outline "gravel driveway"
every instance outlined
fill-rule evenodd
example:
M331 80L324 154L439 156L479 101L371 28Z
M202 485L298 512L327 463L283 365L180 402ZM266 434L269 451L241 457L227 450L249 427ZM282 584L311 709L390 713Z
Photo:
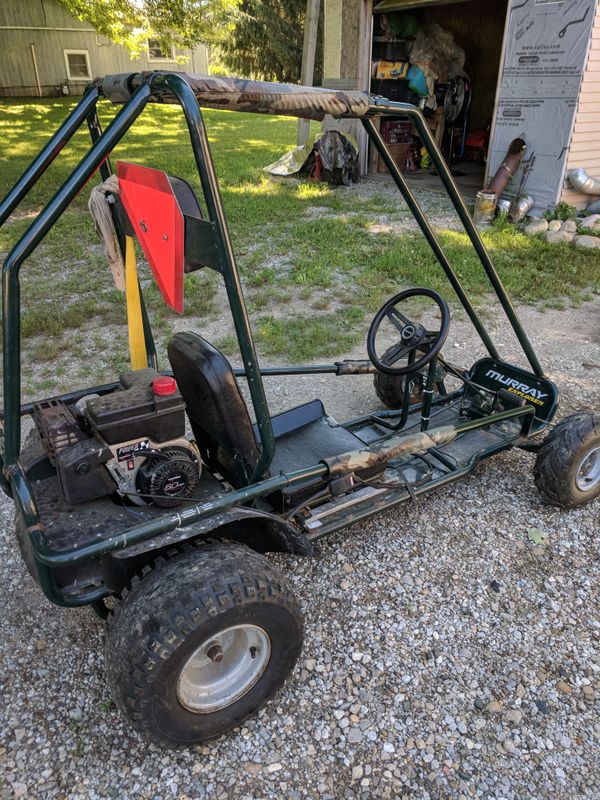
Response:
M327 539L316 559L275 556L302 602L308 623L303 657L283 690L254 720L210 745L180 752L161 751L140 741L115 712L107 693L103 673L103 625L88 610L68 611L49 605L29 577L13 545L11 504L0 499L2 519L0 601L4 609L1 619L0 798L193 798L278 798L487 798L491 799L600 798L600 654L598 527L600 503L566 514L542 505L532 483L532 455L514 451L484 463L470 479ZM565 312L524 309L523 315L544 364L563 391L562 412L600 407L600 300ZM316 381L271 379L267 386L276 406L322 395L330 412L341 417L375 405L369 379L320 379ZM475 341L466 323L454 322L446 356L470 364ZM494 315L490 322L506 355L516 352L504 321ZM547 535L545 546L531 543L526 533L533 526Z

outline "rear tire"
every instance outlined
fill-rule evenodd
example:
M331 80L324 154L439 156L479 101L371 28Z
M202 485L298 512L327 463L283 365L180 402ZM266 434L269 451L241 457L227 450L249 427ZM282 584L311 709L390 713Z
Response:
M108 625L105 654L108 683L116 706L126 715L135 729L147 739L165 746L186 746L209 740L237 726L256 711L281 687L301 652L304 624L299 606L277 570L263 557L241 544L210 544L182 553L165 562L160 562L145 578L137 580L123 598Z
M556 425L544 441L538 452L534 469L534 479L541 496L552 505L567 509L585 505L600 495L600 416L589 413L581 413L569 416Z

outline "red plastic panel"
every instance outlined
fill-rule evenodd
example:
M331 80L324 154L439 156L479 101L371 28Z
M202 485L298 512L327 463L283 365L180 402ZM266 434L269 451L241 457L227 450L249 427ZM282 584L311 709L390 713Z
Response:
M184 238L184 217L176 199L166 173L162 171L125 162L119 161L117 171L119 182L120 196L129 219L144 253L149 263L158 286L167 304L179 313L183 312Z

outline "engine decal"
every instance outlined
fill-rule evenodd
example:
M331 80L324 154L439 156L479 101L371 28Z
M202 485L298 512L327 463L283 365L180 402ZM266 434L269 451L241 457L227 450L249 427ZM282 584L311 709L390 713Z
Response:
M117 458L119 462L128 460L137 456L144 456L146 452L152 450L152 447L148 438L140 441L117 447L116 450Z

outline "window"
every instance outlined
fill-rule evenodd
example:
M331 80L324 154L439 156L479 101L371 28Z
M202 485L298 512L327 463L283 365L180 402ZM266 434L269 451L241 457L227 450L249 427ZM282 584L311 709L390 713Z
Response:
M155 61L175 61L172 47L165 50L160 44L159 39L147 39L148 49L148 60L152 62Z
M87 50L64 50L65 61L66 65L68 79L74 81L86 81L92 78L89 59L89 54Z

